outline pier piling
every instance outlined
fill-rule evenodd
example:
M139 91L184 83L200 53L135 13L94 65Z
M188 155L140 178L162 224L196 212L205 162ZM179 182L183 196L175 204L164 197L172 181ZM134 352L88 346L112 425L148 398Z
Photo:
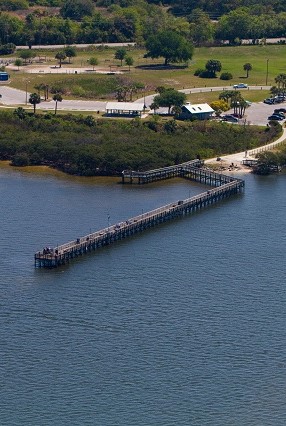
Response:
M132 235L178 217L191 214L201 209L218 202L242 191L244 187L244 181L233 177L213 172L202 167L203 163L200 159L194 161L164 168L141 173L142 172L124 171L122 174L122 183L136 184L144 184L160 180L178 176L208 185L213 188L195 196L182 200L178 200L174 202L116 224L79 238L55 248L46 248L36 253L34 257L35 261L35 267L52 268L67 264L74 258L95 250Z

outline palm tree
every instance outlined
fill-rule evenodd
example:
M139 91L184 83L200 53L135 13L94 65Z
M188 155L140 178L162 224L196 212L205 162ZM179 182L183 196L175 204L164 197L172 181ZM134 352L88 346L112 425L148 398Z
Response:
M62 65L62 61L66 58L66 55L64 51L60 51L56 53L55 57L58 61L59 59L59 61L60 69Z
M280 90L279 89L277 86L272 86L270 89L270 93L275 96L278 95L279 95Z
M34 109L34 113L35 115L36 108L36 104L39 104L41 102L40 95L37 93L32 93L29 98L29 103L33 105Z
M252 65L249 63L245 63L243 66L243 68L246 72L247 73L246 78L250 77L249 76L249 71L253 70L252 69Z
M234 114L237 114L242 117L244 115L245 111L245 110L249 105L242 96L240 92L234 92L233 96L231 99L231 108L232 106L234 110Z
M243 117L245 113L246 108L250 105L244 100L246 99L242 98L239 103L238 109L239 113L240 116Z
M158 102L153 100L152 104L150 105L150 109L153 110L154 110L154 114L156 114L156 110L160 107L158 103Z
M231 106L234 110L234 114L238 114L240 103L241 103L243 99L240 92L234 92L232 97L231 98Z
M49 99L49 86L48 84L44 84L44 92L45 100Z
M229 100L238 92L231 90L225 90L219 94L219 99L222 100L227 101L225 102L229 103Z
M61 94L59 93L57 93L53 96L53 100L56 102L55 107L55 116L57 111L57 106L58 102L62 102L63 99Z
M282 93L284 96L286 85L286 74L280 73L275 79L276 84L278 85L279 93Z

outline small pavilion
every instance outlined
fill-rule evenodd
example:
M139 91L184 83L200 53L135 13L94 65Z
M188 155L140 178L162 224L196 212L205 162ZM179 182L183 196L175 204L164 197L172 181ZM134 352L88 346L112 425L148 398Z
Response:
M134 102L107 102L106 107L106 115L111 116L116 116L133 117L131 118L137 117L141 117L143 112L145 112L146 108L144 104L144 102L132 103Z

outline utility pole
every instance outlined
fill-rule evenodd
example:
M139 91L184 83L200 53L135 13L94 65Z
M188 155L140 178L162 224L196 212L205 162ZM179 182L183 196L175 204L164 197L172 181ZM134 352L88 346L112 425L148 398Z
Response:
M268 77L269 63L269 59L267 59L266 63L267 61L266 68L266 87L268 83Z

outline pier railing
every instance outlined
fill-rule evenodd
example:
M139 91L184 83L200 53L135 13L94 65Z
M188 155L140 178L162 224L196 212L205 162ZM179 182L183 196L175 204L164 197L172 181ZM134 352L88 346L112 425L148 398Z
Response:
M215 187L198 195L182 200L176 201L118 223L89 234L53 248L47 247L35 254L35 266L40 267L53 268L67 263L74 258L97 249L101 247L122 239L175 218L193 213L232 195L241 192L244 186L244 181L233 177L220 174L205 169L197 168L190 164L184 164L182 167L184 177L200 182L202 182Z
M175 165L147 171L143 172L130 170L124 170L122 173L122 183L126 183L133 184L131 183L145 184L157 181L175 177L183 177L185 167L194 167L198 168L203 166L204 161L198 159Z

